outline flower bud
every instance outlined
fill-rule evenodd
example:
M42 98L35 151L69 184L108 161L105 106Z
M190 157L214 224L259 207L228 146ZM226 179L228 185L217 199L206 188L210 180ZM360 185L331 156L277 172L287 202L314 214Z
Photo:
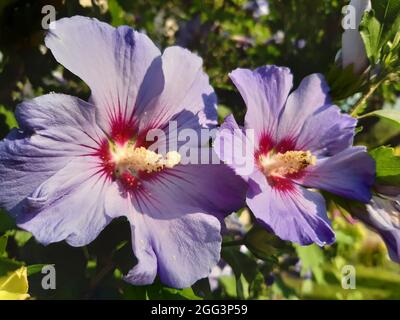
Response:
M371 10L371 0L351 0L347 12L347 13L353 15L349 18L355 19L350 26L344 25L345 30L342 36L342 44L341 57L342 67L345 68L348 66L353 64L354 68L353 70L355 74L360 74L367 68L369 63L364 44L359 31L359 28L363 14L367 11Z

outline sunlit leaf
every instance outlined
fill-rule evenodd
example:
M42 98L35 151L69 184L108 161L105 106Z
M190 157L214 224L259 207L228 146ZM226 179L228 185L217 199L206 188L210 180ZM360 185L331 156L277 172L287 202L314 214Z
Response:
M360 25L360 31L362 39L363 39L367 55L371 62L376 63L379 57L380 44L381 30L381 25L372 12L369 12L364 15Z
M296 245L296 250L301 261L302 265L302 275L309 271L311 271L315 277L317 283L321 284L325 283L324 274L322 267L325 261L325 256L324 258L323 252L321 248L314 244L309 246L302 246Z
M42 271L43 267L47 266L47 264L37 264L33 265L27 266L27 270L28 276L29 276L33 275Z
M370 154L376 162L376 175L377 181L384 184L395 185L400 185L400 156L396 156L394 153L394 149L389 147L382 146L371 151Z
M374 11L377 18L378 19L383 23L383 28L382 32L384 33L388 31L387 30L391 28L395 21L398 17L400 13L400 0L379 0L377 1L372 1L372 7Z
M29 288L27 276L27 267L22 267L18 269L6 275L7 276L0 277L0 300L24 300L29 298L28 289Z
M5 117L5 121L9 129L11 129L18 126L18 125L13 112L7 109L2 105L0 105L0 115L2 115Z
M124 23L124 18L123 20L124 15L124 11L122 7L119 5L118 0L109 0L108 3L109 8L109 12L111 16L112 20L112 25L116 26L123 25Z
M400 126L400 111L391 109L384 109L380 110L374 111L363 116L362 117L376 116L377 117L389 120L394 124L398 126Z

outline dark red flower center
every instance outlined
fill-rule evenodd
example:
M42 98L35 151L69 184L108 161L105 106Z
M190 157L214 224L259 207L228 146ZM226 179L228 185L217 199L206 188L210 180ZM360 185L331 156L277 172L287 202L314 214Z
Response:
M148 178L153 174L167 168L171 168L178 164L181 159L179 153L173 151L169 152L165 155L161 155L154 151L148 149L148 145L145 143L145 139L135 135L134 127L133 123L121 121L117 121L112 123L110 139L103 141L100 146L95 155L100 158L100 169L105 176L114 181L118 181L126 191L131 191L135 190L139 187L142 180Z
M299 178L304 173L304 169L311 165L315 165L316 159L310 151L295 150L295 144L292 139L285 139L276 144L273 141L269 136L265 135L260 140L259 147L255 154L255 160L257 165L267 179L270 185L282 191L289 191L293 189L293 183L291 179Z

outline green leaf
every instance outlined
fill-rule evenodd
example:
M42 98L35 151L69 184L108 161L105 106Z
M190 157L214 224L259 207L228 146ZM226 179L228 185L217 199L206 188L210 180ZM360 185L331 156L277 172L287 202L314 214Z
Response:
M257 225L256 225L245 235L244 242L248 249L258 258L262 260L269 261L277 262L276 256L279 252L279 249L285 248L285 243L281 240L275 236L268 232L263 228Z
M11 129L17 127L18 127L18 125L13 112L7 109L2 105L0 105L0 115L3 115L5 118L5 122L7 125L9 129Z
M378 20L382 23L381 33L380 46L385 46L388 42L392 41L399 32L400 18L399 20L400 12L400 0L381 0L372 2L372 7Z
M375 117L383 118L389 120L394 124L398 126L400 126L400 111L391 109L381 109L383 110L379 110L371 112L360 117L360 118L364 118L372 116L377 116Z
M331 89L331 95L335 102L352 96L356 93L362 90L362 87L365 82L365 75L358 75L353 71L354 65L350 65L343 69L341 66L334 64L330 69L327 75L327 80Z
M360 33L364 43L367 55L370 61L375 64L378 62L380 50L381 23L377 20L372 11L368 12L364 15L360 24Z
M23 266L23 263L17 261L2 257L0 257L0 276L2 276Z
M242 273L249 283L253 281L258 271L257 267L257 263L247 255L241 252L236 248L226 247L228 248L222 248L221 254L224 261L228 263L232 268L235 275L239 278Z
M168 290L172 290L176 293L174 294L178 294L184 298L190 300L201 300L201 298L197 296L194 292L192 288L185 288L180 290L176 289L166 289Z
M238 297L242 299L247 295L244 290L248 290L248 286L250 286L256 277L258 270L258 266L256 262L247 255L241 252L238 248L230 247L226 247L222 249L221 255L224 261L228 263L231 266L235 276L236 282L236 289Z
M394 154L394 149L389 147L382 146L371 151L370 154L376 162L376 177L377 181L384 184L395 185L400 185L400 157Z
M142 286L136 286L129 284L123 284L124 289L123 290L123 298L126 300L146 300L146 287Z
M383 32L387 31L393 24L394 22L397 18L400 13L400 0L374 0L376 1L372 1L372 8L375 12L377 19L383 23Z
M28 289L27 271L26 267L22 267L17 270L8 274L5 276L0 277L0 300L24 300L29 298Z
M30 232L19 230L14 231L16 232L11 232L14 236L15 241L19 247L21 247L25 245L32 237L32 235Z
M223 122L223 121L228 115L232 114L232 112L230 108L224 105L220 104L219 106L218 104L218 116L219 122Z
M156 299L167 300L198 300L202 298L196 296L192 289L192 288L179 289L171 288L165 286L158 282L146 287L146 294L148 298L152 300Z
M236 278L233 276L220 276L218 280L220 284L223 288L227 296L228 295L230 297L235 297L238 295L237 292L238 291L236 287L237 287Z
M196 296L208 299L212 298L212 293L210 285L209 280L208 278L204 278L199 280L194 284L192 286L193 291Z
M3 256L5 254L6 250L7 243L8 239L8 236L7 235L4 235L0 236L0 256Z
M392 44L399 38L400 14L400 0L381 0L377 1L373 1L372 6L373 10L366 13L363 17L360 26L360 31L366 50L368 57L373 64L384 61L391 56L391 51L396 51L396 43ZM384 64L388 68L391 63L389 61Z
M122 7L119 4L117 0L109 0L108 3L109 10L111 17L111 21L113 26L119 26L124 24L124 11Z
M325 284L324 273L322 267L325 261L325 257L321 248L314 244L309 246L302 246L296 245L295 247L298 255L302 263L302 275L309 271L311 271L315 277L317 283L321 284Z
M29 276L33 275L42 271L43 267L47 266L49 264L34 264L36 265L31 265L27 267L27 272L28 276Z
M4 210L0 209L0 232L4 232L3 233L16 227L14 221Z

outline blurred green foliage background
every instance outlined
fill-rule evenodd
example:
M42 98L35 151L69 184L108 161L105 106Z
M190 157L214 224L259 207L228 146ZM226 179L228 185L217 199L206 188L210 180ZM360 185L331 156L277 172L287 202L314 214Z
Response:
M88 99L90 90L82 81L58 64L44 45L43 39L45 32L42 28L42 6L50 4L57 9L57 19L65 16L82 15L93 17L116 26L126 24L146 33L161 48L176 44L194 51L203 58L205 69L218 95L220 120L231 112L241 122L245 112L244 103L228 78L228 73L238 67L254 68L266 64L284 65L291 68L297 84L305 75L316 72L328 74L341 44L341 8L348 2L343 0L278 0L272 1L222 0L183 0L179 1L149 0L0 0L0 139L16 124L13 114L14 107L23 100L51 92L60 92ZM135 287L123 282L122 277L136 262L131 249L129 227L124 219L114 221L92 244L83 248L73 248L62 242L45 247L37 243L29 233L17 229L13 222L4 212L0 212L0 244L0 276L23 265L28 266L29 294L35 299L199 299L203 298L216 299L234 298L259 299L295 299L306 298L329 299L400 299L400 267L388 260L386 250L380 238L332 204L330 210L337 236L337 243L324 249L314 246L300 248L281 241L265 232L247 233L247 246L229 246L232 235L226 235L227 245L223 247L220 268L215 269L209 279L202 279L191 288L179 290L164 287L158 283L145 287ZM365 129L357 135L357 141L371 148L384 144L398 147L400 139L399 129L389 121L367 118L359 123ZM368 107L375 110L386 105L400 109L399 99L400 85L396 84L384 87L375 94ZM57 290L43 290L41 286L42 275L37 265L55 264L57 272ZM341 286L341 268L348 264L355 265L357 272L357 289L344 291ZM245 232L252 226L252 216L245 208L235 216ZM345 109L352 100L337 100L338 105Z

